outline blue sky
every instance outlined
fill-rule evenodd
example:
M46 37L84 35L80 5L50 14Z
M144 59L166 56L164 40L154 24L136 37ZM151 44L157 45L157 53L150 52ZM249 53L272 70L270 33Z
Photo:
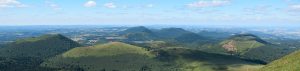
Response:
M169 25L207 25L209 24L224 25L280 25L278 24L289 25L300 24L300 0L0 0L0 25L116 25L120 24L125 25Z

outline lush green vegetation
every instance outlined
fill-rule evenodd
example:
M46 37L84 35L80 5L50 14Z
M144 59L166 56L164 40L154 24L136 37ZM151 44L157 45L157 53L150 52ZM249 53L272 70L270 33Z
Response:
M145 71L151 70L155 71L160 70L168 70L167 68L165 69L163 67L159 67L166 63L162 63L154 59L154 55L149 53L151 52L143 48L123 43L117 42L112 42L110 43L101 45L97 45L88 47L85 47L75 48L59 56L50 59L46 62L42 64L45 67L58 68L63 70L68 69L81 69L89 71L99 71L104 70L111 71L115 70L122 71L130 71L147 70Z
M30 57L8 57L10 58L6 57L0 57L0 70L3 71L54 71L58 69L51 68L41 67L40 65L44 60L40 58Z
M125 41L137 41L150 40L157 39L157 38L156 34L147 28L142 26L138 26L140 27L136 27L130 28L124 31L118 33L124 36L122 37L127 37L127 40Z
M242 57L246 59L253 60L257 60L255 61L259 60L258 62L266 64L267 63L269 63L286 55L293 51L294 50L284 48L282 47L277 46L273 45L266 45L268 46L264 46L250 50L248 52L241 56Z
M175 47L161 48L156 48L158 49L148 51L147 49L123 43L117 42L112 42L105 44L92 46L75 48L71 50L66 52L63 54L52 58L42 64L43 67L48 67L56 69L66 70L70 70L79 69L90 71L97 71L104 70L113 71L111 70L120 71L213 71L228 70L229 68L238 69L243 68L240 66L247 65L261 65L256 63L241 59L237 57L218 54L207 53L202 51L184 48Z
M0 46L0 71L256 71L264 66L263 64L276 60L262 69L262 71L275 71L270 69L279 68L275 70L283 71L283 69L288 69L292 71L299 70L299 67L292 67L300 63L297 61L300 51L296 52L281 59L278 59L292 51L293 50L286 48L280 48L284 46L272 44L252 34L240 34L229 37L229 34L225 33L214 33L202 32L207 34L203 35L193 33L180 28L167 28L159 30L150 30L142 26L140 27L134 27L118 33L123 37L128 37L124 40L120 39L116 40L121 42L108 42L108 40L101 40L98 45L86 46L82 46L75 42L59 34L45 35L40 37L36 37L17 40L12 43ZM213 36L221 39L214 39L207 37L213 34L223 34L226 36Z
M260 47L267 45L267 44L264 43L266 42L257 37L253 35L249 35L239 34L241 35L236 35L229 38L230 39L225 40L219 44L223 45L221 46L226 49L226 46L224 45L229 45L234 46L230 48L232 48L235 50L231 50L227 49L227 52L232 52L233 54L242 55L248 52L249 50ZM262 40L260 41L257 40Z
M175 38L180 36L184 34L193 33L188 31L187 31L181 28L164 28L162 29L154 32L159 36L159 37L164 39L167 38Z
M6 45L2 48L0 48L0 59L1 57L0 64L1 70L14 71L20 71L20 70L24 71L29 70L27 71L40 70L48 70L48 68L39 67L39 66L43 61L44 60L50 57L51 57L55 56L75 47L79 47L80 45L77 43L61 35L57 34L52 34L54 35L46 35L39 37L22 39L18 40L17 41Z
M0 48L0 56L3 57L36 57L45 58L57 55L70 49L75 47L79 47L80 45L77 43L63 36L58 34L53 34L55 35L45 35L40 37L30 38L22 39L7 45L3 48Z
M157 57L159 60L174 63L178 66L177 67L183 71L226 71L231 69L229 68L241 69L242 66L247 65L251 65L249 66L256 65L261 65L259 64L242 59L239 58L234 56L217 54L212 53L208 53L197 50L184 48L180 47L171 47L167 48L164 48L160 50L155 51L159 53L159 54Z
M174 43L191 43L200 40L207 40L207 39L195 33L188 31L185 30L180 28L164 28L160 30L157 30L153 31L148 29L148 28L141 26L137 27L130 28L124 31L120 32L120 34L128 38L127 42L128 41L140 41L153 40L157 40L169 42Z
M134 54L145 55L151 57L152 57L154 56L149 53L151 52L146 51L146 49L139 47L123 43L119 42L111 42L107 44L102 44L93 46L77 48L71 49L73 50L68 51L63 54L63 57L74 57L72 58L81 57L86 57L91 56L95 57L112 56L126 54Z
M271 63L267 65L261 69L259 70L262 71L299 71L300 69L300 51L296 51L296 52L290 54L284 57L274 61Z
M275 45L263 40L257 36L256 36L252 34L238 34L228 37L232 34L226 33L214 33L202 32L203 34L196 34L192 32L190 32L180 28L164 28L160 30L156 30L152 31L144 27L133 27L135 28L130 28L131 31L135 30L135 32L139 31L138 29L142 30L147 30L148 33L154 35L152 39L142 40L138 40L141 41L153 40L156 41L161 41L166 42L160 46L155 46L156 47L162 48L162 46L165 47L185 47L203 51L205 52L222 54L229 55L234 55L252 61L254 61L265 64L277 59L291 52L293 50L285 48L284 47L286 46L281 46ZM133 43L129 41L128 43L139 46L149 48L152 50L154 46L152 46L155 45L151 42L152 43L143 43L137 44L139 43ZM212 35L217 35L219 34L224 34L224 36L216 36L216 38L220 38L221 39L216 39L210 38L207 36ZM130 36L133 37L139 38L140 37L134 36ZM201 36L203 35L207 37ZM209 37L213 37L215 36L211 36ZM227 39L223 38L227 37ZM127 31L129 30L124 30Z
M199 49L206 52L211 52L220 54L231 55L237 56L251 61L255 61L256 62L265 64L277 59L287 54L292 51L289 49L287 49L281 46L276 45L269 43L254 35L250 34L240 34L229 37L229 38L224 40L217 43L210 43L202 45Z

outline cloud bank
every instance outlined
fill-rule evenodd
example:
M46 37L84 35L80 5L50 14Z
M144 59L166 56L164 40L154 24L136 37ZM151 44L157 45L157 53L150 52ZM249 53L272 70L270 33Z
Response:
M16 0L0 0L0 8L6 8L19 7L27 7L27 5L23 4L20 2Z
M227 5L231 3L231 0L202 0L195 2L194 2L186 5L189 7L201 8L208 7L216 7L223 6Z
M89 1L85 3L84 6L85 7L94 7L98 4L94 1Z

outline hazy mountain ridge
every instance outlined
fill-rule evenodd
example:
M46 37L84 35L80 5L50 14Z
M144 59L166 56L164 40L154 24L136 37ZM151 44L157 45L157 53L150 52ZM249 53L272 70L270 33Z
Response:
M199 41L208 41L209 39L198 34L185 30L181 28L164 28L156 30L151 30L145 27L141 26L137 27L129 28L126 30L119 33L121 33L127 37L127 40L146 41L152 41L150 40L158 41L162 41L179 44L184 43L193 43ZM147 32L140 33L140 31L141 30L147 30ZM129 31L139 31L139 32L127 32Z
M127 38L127 41L139 41L148 40L159 39L156 37L158 37L154 32L143 26L137 26L139 27L135 27L129 28L123 31L119 32L120 35L122 35Z
M215 39L212 37L204 37L199 34L193 33L180 28L163 28L159 30L155 30L156 34L154 34L161 37L155 37L160 39L151 39L154 40L159 40L164 41L168 43L176 44L176 46L186 47L189 48L198 49L205 52L218 53L222 54L233 55L243 58L259 62L260 63L268 63L283 56L287 54L292 51L281 48L283 46L278 46L274 44L268 42L255 35L247 33L239 34L235 34L228 37L224 39ZM217 35L221 33L210 33L210 35L214 34ZM144 27L143 27L143 29L148 29ZM204 34L202 35L206 35L208 34ZM135 28L137 27L132 27Z

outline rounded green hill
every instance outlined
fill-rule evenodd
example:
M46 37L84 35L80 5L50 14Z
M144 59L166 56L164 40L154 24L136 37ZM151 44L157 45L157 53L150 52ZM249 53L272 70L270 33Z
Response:
M107 44L101 44L87 47L83 47L75 48L63 54L63 57L86 57L91 56L96 57L107 56L111 56L125 54L137 54L141 55L152 56L149 51L145 51L147 50L145 49L144 48L131 45L119 42L111 42Z
M250 34L237 34L239 35L235 35L226 40L225 40L219 44L221 44L221 48L222 46L226 51L230 53L235 54L243 55L243 54L248 52L250 50L254 48L265 46L267 43L267 42L254 35Z

